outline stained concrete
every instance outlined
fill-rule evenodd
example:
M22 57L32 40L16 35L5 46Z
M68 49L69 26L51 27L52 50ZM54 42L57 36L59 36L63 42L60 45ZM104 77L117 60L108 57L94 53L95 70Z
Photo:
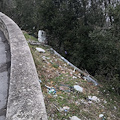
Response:
M10 51L9 46L6 39L5 38L2 32L0 30L0 120L5 120L6 110L7 105L8 91L9 82L10 76L9 78L10 74L9 76L10 73L9 71L10 65Z

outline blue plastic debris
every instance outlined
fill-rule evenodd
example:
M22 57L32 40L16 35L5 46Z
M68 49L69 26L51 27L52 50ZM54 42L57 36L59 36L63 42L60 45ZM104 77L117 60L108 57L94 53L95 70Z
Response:
M54 88L50 88L48 91L49 94L56 94L56 90Z

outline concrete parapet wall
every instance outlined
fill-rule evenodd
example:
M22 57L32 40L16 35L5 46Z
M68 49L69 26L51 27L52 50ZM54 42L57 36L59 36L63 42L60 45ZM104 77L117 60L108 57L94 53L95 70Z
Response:
M2 13L0 11L0 30L2 30L3 31L5 36L9 42L10 46L11 58L11 67L10 78L9 93L7 107L6 120L47 120L47 116L45 106L43 97L40 85L38 79L38 77L32 56L29 48L25 38L22 32L15 22L8 17Z

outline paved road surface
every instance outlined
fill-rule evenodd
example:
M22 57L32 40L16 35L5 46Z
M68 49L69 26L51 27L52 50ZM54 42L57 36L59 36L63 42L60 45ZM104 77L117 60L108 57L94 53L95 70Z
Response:
M0 30L0 120L5 120L6 108L7 102L8 90L9 78L11 77L9 77L10 61L10 51L9 46L6 39L5 38L2 32Z

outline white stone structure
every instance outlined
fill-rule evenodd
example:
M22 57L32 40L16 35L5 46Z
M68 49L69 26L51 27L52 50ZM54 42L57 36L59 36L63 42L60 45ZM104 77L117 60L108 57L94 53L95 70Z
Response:
M38 40L40 43L47 44L46 38L46 34L45 31L41 30L39 30L38 33Z

